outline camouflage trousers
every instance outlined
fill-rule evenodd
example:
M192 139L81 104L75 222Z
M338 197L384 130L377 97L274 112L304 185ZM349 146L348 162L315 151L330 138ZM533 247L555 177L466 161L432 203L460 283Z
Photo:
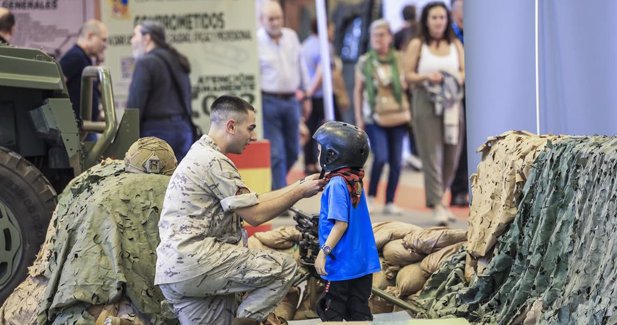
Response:
M292 257L282 253L258 250L249 250L248 248L230 245L222 245L225 250L242 250L238 258L227 263L222 263L210 271L192 279L174 283L160 285L161 290L168 301L172 306L181 324L230 324L233 317L246 317L261 321L271 312L287 293L290 288L297 267L296 263ZM240 304L238 300L238 293L247 292Z

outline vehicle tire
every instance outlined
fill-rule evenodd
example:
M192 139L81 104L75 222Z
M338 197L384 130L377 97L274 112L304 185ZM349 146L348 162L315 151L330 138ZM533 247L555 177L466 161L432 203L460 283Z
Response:
M25 278L27 274L27 269L33 262L44 240L51 215L57 202L56 192L41 171L20 155L0 146L0 303L2 303Z

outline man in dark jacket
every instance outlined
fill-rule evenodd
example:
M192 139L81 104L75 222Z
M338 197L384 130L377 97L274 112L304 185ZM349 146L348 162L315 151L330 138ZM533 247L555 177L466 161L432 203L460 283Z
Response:
M160 23L151 21L142 21L135 28L131 42L136 63L129 90L127 108L138 108L140 112L140 137L154 136L164 140L171 145L179 163L186 154L193 141L191 118L191 87L189 78L190 66L187 58L166 42L164 28Z
M15 28L15 18L13 14L6 8L0 7L0 44L9 44L10 41Z
M66 52L60 61L61 68L65 77L69 95L75 115L80 122L82 120L80 107L81 89L81 76L83 71L86 67L94 64L93 58L101 58L107 45L108 31L104 23L100 21L92 19L85 22L81 28L79 34L76 44ZM96 83L94 89L92 96L92 120L96 121L100 115L99 104L99 93L98 88ZM92 132L86 136L86 141L96 141L96 136Z

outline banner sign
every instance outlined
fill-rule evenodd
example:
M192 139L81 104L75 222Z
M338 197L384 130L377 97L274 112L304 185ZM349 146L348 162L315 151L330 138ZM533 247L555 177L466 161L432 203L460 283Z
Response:
M179 51L188 57L191 64L191 72L193 119L206 132L209 126L209 108L214 99L223 94L230 94L242 97L258 109L257 122L261 126L261 100L259 82L259 68L257 52L255 2L251 0L101 0L101 18L109 28L108 48L105 55L105 64L110 68L114 84L114 91L118 107L125 107L134 63L130 41L134 27L144 20L153 20L161 23L166 27L166 40ZM260 139L262 130L258 127Z
M94 17L94 6L92 1L76 0L0 0L0 6L7 8L14 14L16 22L16 29L12 36L11 44L17 46L37 48L57 58L57 59L76 42L79 30L83 22Z

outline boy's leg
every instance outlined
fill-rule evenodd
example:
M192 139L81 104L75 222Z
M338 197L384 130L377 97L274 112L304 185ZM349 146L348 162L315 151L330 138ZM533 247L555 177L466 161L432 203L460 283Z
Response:
M372 282L372 274L369 274L362 277L348 281L350 282L348 308L349 318L346 320L353 321L367 321L374 320L368 304L368 300L371 294Z
M318 314L322 321L338 321L349 320L347 307L348 297L349 281L327 281L322 298L318 300Z

